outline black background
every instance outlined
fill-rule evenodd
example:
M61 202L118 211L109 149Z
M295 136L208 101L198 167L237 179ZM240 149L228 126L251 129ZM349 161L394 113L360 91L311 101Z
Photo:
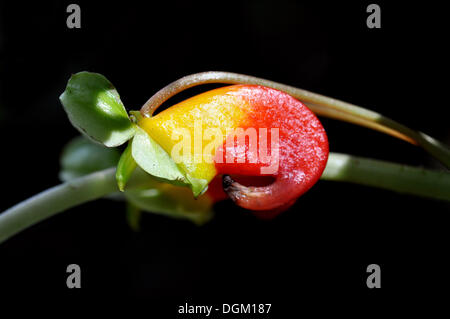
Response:
M66 22L68 1L32 2L2 1L0 5L0 61L1 211L34 194L58 183L59 157L63 145L78 133L70 124L58 100L71 73L86 70L102 73L115 84L127 109L138 109L157 89L182 76L200 71L219 70L249 74L300 87L370 108L449 143L448 114L448 37L445 10L436 4L416 5L410 2L377 2L382 9L382 29L366 28L366 1L330 3L321 1L256 1L228 2L161 1L144 3L131 1L113 2L76 1L81 7L82 29L67 29ZM125 223L125 204L102 200L77 207L28 229L0 246L0 305L14 299L23 301L43 297L42 307L52 307L56 301L91 300L118 298L122 302L107 304L109 310L129 300L134 305L144 305L148 314L159 312L169 317L175 317L178 304L272 303L272 317L285 317L289 314L301 315L304 311L366 314L375 312L386 313L386 306L394 306L400 312L424 306L426 297L432 297L433 309L448 297L443 288L448 287L449 204L355 185L320 182L288 211L271 221L261 221L227 201L217 204L217 217L201 229L187 222L145 213L141 232L135 234ZM335 151L417 165L440 167L425 152L406 143L367 129L322 118L329 137L331 151ZM66 289L66 265L78 263L82 270L82 289ZM382 272L382 288L371 290L366 287L366 267L372 263L380 264ZM200 91L194 88L177 99Z

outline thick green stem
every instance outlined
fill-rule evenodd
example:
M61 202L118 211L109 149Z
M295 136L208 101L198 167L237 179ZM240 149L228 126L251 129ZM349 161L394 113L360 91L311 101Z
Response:
M443 200L450 201L450 173L417 168L376 160L361 158L343 154L330 153L327 166L322 176L324 180L348 182L377 187L399 192ZM60 212L89 201L100 198L110 193L118 191L115 175L115 168L110 168L56 186L34 196L14 206L0 214L0 243L29 227ZM149 176L144 176L135 176L127 185L127 189L144 186Z
M111 168L106 170L101 171L58 185L40 193L14 206L0 214L0 243L23 230L39 222L67 209L92 200L100 198L108 194L118 190L115 178L115 168Z
M443 200L450 201L450 174L446 171L436 171L388 162L336 153L331 153L325 170L321 179L327 180L347 182L376 187L398 192Z
M246 75L227 72L219 72L214 71L194 74L186 76L169 84L154 95L142 106L141 110L142 116L151 116L160 105L171 97L186 89L203 84L212 83L239 84L249 84L260 85L273 88L287 93L303 102L315 113L322 116L345 121L379 131L404 140L413 144L419 145L448 168L450 168L450 150L447 146L427 135L413 130L378 113L352 104L294 87L287 85L264 79Z

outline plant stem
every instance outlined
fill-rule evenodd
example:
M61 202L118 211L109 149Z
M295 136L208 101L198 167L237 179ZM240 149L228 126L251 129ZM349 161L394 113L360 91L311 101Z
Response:
M450 201L450 173L417 168L376 160L335 153L331 153L326 168L321 179L335 181L348 182L377 187L399 192L443 200ZM100 198L110 193L118 191L118 187L115 178L115 168L105 169L51 188L28 199L14 206L0 214L0 243L29 227L60 212L89 201ZM144 185L149 175L132 178L127 185L127 189L132 189Z
M398 192L437 199L450 201L450 173L446 171L438 171L404 165L383 161L359 157L336 153L330 153L329 159L326 168L320 179L326 180L347 182L376 187Z
M14 206L0 214L0 243L23 230L39 222L67 209L92 200L100 198L117 190L117 186L114 178L115 168L111 168L106 170L96 172L67 182L53 187L42 192Z
M294 87L287 85L264 79L246 75L227 72L219 72L213 71L199 73L186 76L171 83L152 96L141 108L141 112L143 116L151 116L156 109L163 103L171 97L184 90L198 85L210 83L243 84L247 84L260 85L273 88L287 93L303 102L315 113L322 116L345 121L379 131L404 140L415 145L419 145L448 168L450 168L450 149L442 143L423 133L415 131L378 113L352 104Z

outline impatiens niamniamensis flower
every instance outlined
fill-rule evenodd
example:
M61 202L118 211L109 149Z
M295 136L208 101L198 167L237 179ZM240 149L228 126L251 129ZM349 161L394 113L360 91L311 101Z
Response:
M323 127L311 109L322 115L366 126L422 146L445 164L450 165L450 152L430 137L415 132L374 112L340 101L270 81L226 72L206 72L185 77L170 84L152 96L139 112L133 112L134 124L129 118L114 86L103 76L95 73L81 72L72 76L61 100L73 124L89 137L109 147L116 146L131 140L119 163L116 174L120 190L123 190L135 167L139 166L157 181L191 188L195 198L202 196L212 198L212 202L229 197L239 206L258 212L260 216L272 216L288 208L319 180L326 166L329 153L327 136ZM185 89L202 83L248 83L228 86L205 92L174 105L155 115L154 111L168 98ZM307 106L295 97L300 97L308 102Z
M259 216L270 218L287 209L320 179L348 182L446 201L450 200L450 175L447 171L431 170L382 161L329 152L326 133L315 114L356 124L385 133L421 147L450 169L450 150L446 145L427 135L413 130L376 112L348 103L280 83L245 75L226 72L207 72L190 75L173 82L156 93L145 103L139 112L126 110L115 87L100 73L80 72L72 75L60 100L72 124L86 137L97 143L96 147L82 139L69 144L63 153L61 177L65 182L12 207L0 215L0 242L41 220L79 204L108 195L127 199L131 212L139 209L189 219L199 224L203 223L211 217L213 203L229 197L238 205L254 212ZM154 115L154 111L169 98L190 87L208 83L234 84L197 95ZM128 142L115 168L107 168L118 159L117 147ZM125 193L118 197L117 188Z
M217 177L223 176L223 190L238 205L251 210L264 211L288 208L300 196L316 183L324 170L328 156L328 143L325 131L317 117L301 102L287 94L270 88L254 85L235 85L216 89L196 96L170 107L154 116L141 118L137 123L143 129L173 157L189 178L210 182ZM262 186L251 185L252 180L247 177L246 182L252 186L244 186L233 180L229 175L246 176L269 176L273 178L270 184ZM218 183L213 183L210 193L217 198L223 197L217 187ZM186 154L180 154L180 147Z

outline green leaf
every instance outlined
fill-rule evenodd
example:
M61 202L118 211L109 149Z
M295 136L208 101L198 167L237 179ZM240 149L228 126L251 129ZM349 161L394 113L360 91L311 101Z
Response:
M162 181L176 185L185 186L190 184L185 175L179 168L167 152L157 143L141 128L137 127L136 129L136 133L132 141L132 155L137 164L146 172Z
M60 97L60 100L72 124L81 132L93 140L101 143L108 147L113 147L121 145L131 138L135 134L134 126L131 122L116 90L112 84L102 74L87 72L81 72L72 75L68 82L66 89Z
M126 184L130 177L137 166L137 164L133 158L131 153L132 145L130 142L121 156L119 162L117 166L116 175L116 179L118 184L119 190L123 192Z
M127 200L135 206L145 211L162 214L171 217L176 218L187 219L199 225L202 225L211 219L213 215L213 202L209 196L200 196L197 200L192 196L192 192L187 187L181 187L163 183L155 182L154 186L140 190L131 190L124 193Z
M115 149L106 148L98 144L93 143L84 137L80 136L70 141L64 148L60 159L61 169L59 176L62 181L66 181L92 173L101 170L111 167L114 167L117 163L121 154Z

